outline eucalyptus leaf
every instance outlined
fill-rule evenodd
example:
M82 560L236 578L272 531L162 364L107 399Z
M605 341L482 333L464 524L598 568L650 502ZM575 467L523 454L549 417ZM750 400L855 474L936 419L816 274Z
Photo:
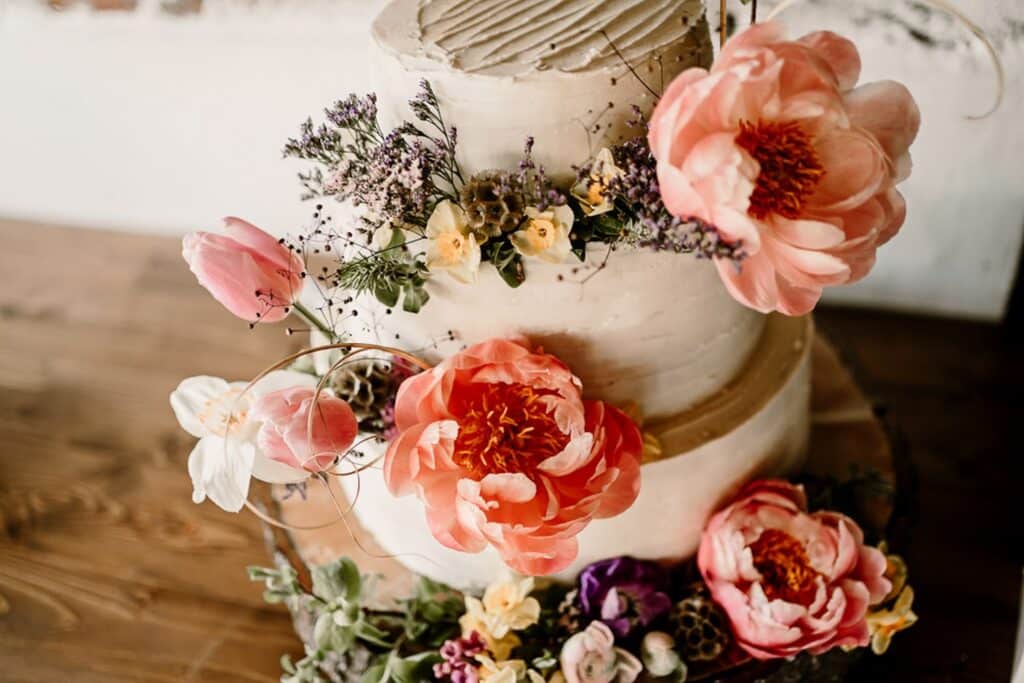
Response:
M401 291L401 287L397 282L390 280L381 280L373 283L373 294L384 306L392 307L396 305Z

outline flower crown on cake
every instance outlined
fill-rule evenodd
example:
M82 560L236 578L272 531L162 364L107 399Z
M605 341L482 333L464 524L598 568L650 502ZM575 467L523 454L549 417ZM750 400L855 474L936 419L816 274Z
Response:
M594 520L619 515L639 495L641 463L662 457L657 439L644 432L633 408L587 398L584 385L567 364L524 339L493 339L465 348L432 366L407 351L344 338L339 326L346 306L362 294L415 313L428 302L427 281L443 272L461 283L472 283L481 267L493 267L512 288L522 284L533 260L559 263L590 258L594 244L606 245L604 259L617 245L709 257L733 298L754 310L800 316L812 310L825 287L857 281L871 269L877 249L900 230L906 209L896 185L910 173L908 149L920 126L918 109L905 87L891 81L857 86L861 60L853 42L827 31L789 41L772 21L745 29L725 44L713 68L684 70L661 95L642 135L581 161L574 183L558 185L533 160L530 139L518 168L465 175L456 158L457 132L444 121L436 95L427 81L410 104L416 119L385 133L378 123L375 96L349 97L326 111L326 124L305 123L284 154L318 163L301 177L309 196L331 196L359 208L355 226L336 228L318 205L313 228L293 239L278 239L238 218L225 220L225 234L195 232L184 239L183 256L202 285L231 312L255 325L299 315L327 337L329 344L292 355L247 383L204 376L185 379L170 398L181 427L199 439L187 462L197 504L208 498L229 512L247 508L284 527L247 500L252 478L303 492L307 482L357 475L378 462L359 450L370 441L383 445L383 478L391 495L419 497L433 538L448 548L471 553L493 547L512 571L476 596L422 578L413 596L382 607L349 558L313 570L312 586L301 585L293 568L251 569L252 579L267 581L267 600L284 601L315 623L307 657L284 663L286 681L320 681L329 672L362 671L364 681L450 680L456 683L684 681L688 675L712 675L747 660L789 659L866 647L884 653L893 633L915 623L905 564L886 550L880 530L860 525L834 494L823 481L753 481L708 519L695 559L670 565L617 556L588 565L573 583L531 578L563 571L578 555L577 535ZM309 309L299 297L314 288L323 302ZM308 363L316 353L331 357L326 372Z

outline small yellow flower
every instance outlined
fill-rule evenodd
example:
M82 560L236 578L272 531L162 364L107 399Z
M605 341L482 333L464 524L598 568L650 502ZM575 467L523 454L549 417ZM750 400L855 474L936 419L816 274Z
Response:
M467 637L474 631L478 632L487 644L488 651L500 661L508 658L512 650L522 642L514 632L522 630L536 623L540 615L540 603L530 595L534 587L534 581L531 577L519 578L509 577L487 586L482 600L469 596L465 597L466 613L459 619L463 635Z
M482 605L486 612L493 620L492 632L499 636L509 631L519 631L537 623L541 610L539 602L530 595L534 587L534 579L530 577L520 579L510 578L498 581L488 586L483 596Z
M572 188L572 193L579 203L585 215L590 216L598 215L611 211L614 207L613 203L607 194L607 187L609 182L620 175L622 171L615 163L611 151L607 148L602 148L595 158L589 178L578 183Z
M880 655L886 652L890 644L893 635L912 626L916 622L918 617L912 610L913 596L913 589L909 586L905 586L890 609L878 609L869 613L866 618L871 636L871 648L874 653Z
M430 241L426 251L426 262L429 270L446 270L452 277L461 282L468 283L476 280L481 259L481 253L479 245L469 230L465 213L460 207L451 201L445 200L436 206L427 223L426 234Z
M464 637L469 637L473 632L477 632L483 639L489 652L499 660L508 659L513 649L521 645L521 640L513 633L507 631L501 636L496 636L491 629L492 620L486 613L480 600L467 596L465 600L467 612L458 620Z
M515 683L526 675L527 670L524 660L495 660L484 655L477 655L476 658L480 665L477 671L480 683Z
M511 241L516 250L523 256L535 257L553 263L562 263L570 256L572 247L569 236L574 219L573 210L566 205L552 207L544 212L534 207L526 207L525 213L529 220L524 228L512 234Z

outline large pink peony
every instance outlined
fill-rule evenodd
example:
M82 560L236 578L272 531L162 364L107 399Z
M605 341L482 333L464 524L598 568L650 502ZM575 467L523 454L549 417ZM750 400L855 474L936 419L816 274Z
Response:
M698 552L698 566L715 602L727 613L737 644L758 659L790 657L807 650L817 655L836 646L865 646L869 641L869 629L865 617L869 606L879 602L890 592L891 584L884 576L887 560L879 550L864 545L862 531L853 520L834 512L807 513L804 491L784 481L772 480L750 483L733 503L713 516L705 529Z
M469 347L430 370L405 380L397 394L395 418L399 433L387 451L384 468L386 486L397 496L416 494L424 503L429 528L439 542L453 549L475 553L493 544L510 567L527 575L557 573L574 561L578 551L576 536L593 518L613 517L633 504L640 486L641 434L635 423L620 410L598 401L582 400L581 383L558 358L529 348L524 341L495 339Z
M200 283L204 287L233 314L250 322L277 322L288 316L288 308L298 297L301 291L303 265L301 259L271 235L239 218L229 217L224 219L226 235L204 232L192 232L183 238L183 256Z
M905 201L893 186L911 173L909 149L920 123L919 111L909 92L896 82L878 82L855 88L860 73L860 56L851 41L829 32L812 33L796 41L785 41L781 25L770 22L755 25L729 40L710 72L699 68L687 69L670 84L652 115L649 140L655 157L661 194L667 209L677 217L701 219L715 226L726 241L741 240L748 257L739 264L725 258L717 261L718 272L734 298L753 309L799 315L812 311L824 287L857 281L872 268L876 250L897 232L905 219Z

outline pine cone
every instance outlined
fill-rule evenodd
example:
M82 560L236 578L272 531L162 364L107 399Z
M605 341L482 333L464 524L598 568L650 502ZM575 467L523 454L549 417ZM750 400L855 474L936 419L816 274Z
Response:
M384 407L392 392L394 381L390 362L381 360L367 360L345 364L332 376L332 385L338 397L348 402L360 423L379 418Z
M705 593L698 592L678 603L672 615L677 645L686 662L711 661L719 657L725 650L729 638L724 615Z
M478 242L483 243L489 238L499 236L504 232L510 232L518 228L524 219L525 199L518 183L507 173L496 171L486 171L472 177L460 190L460 202L468 217L468 224Z

